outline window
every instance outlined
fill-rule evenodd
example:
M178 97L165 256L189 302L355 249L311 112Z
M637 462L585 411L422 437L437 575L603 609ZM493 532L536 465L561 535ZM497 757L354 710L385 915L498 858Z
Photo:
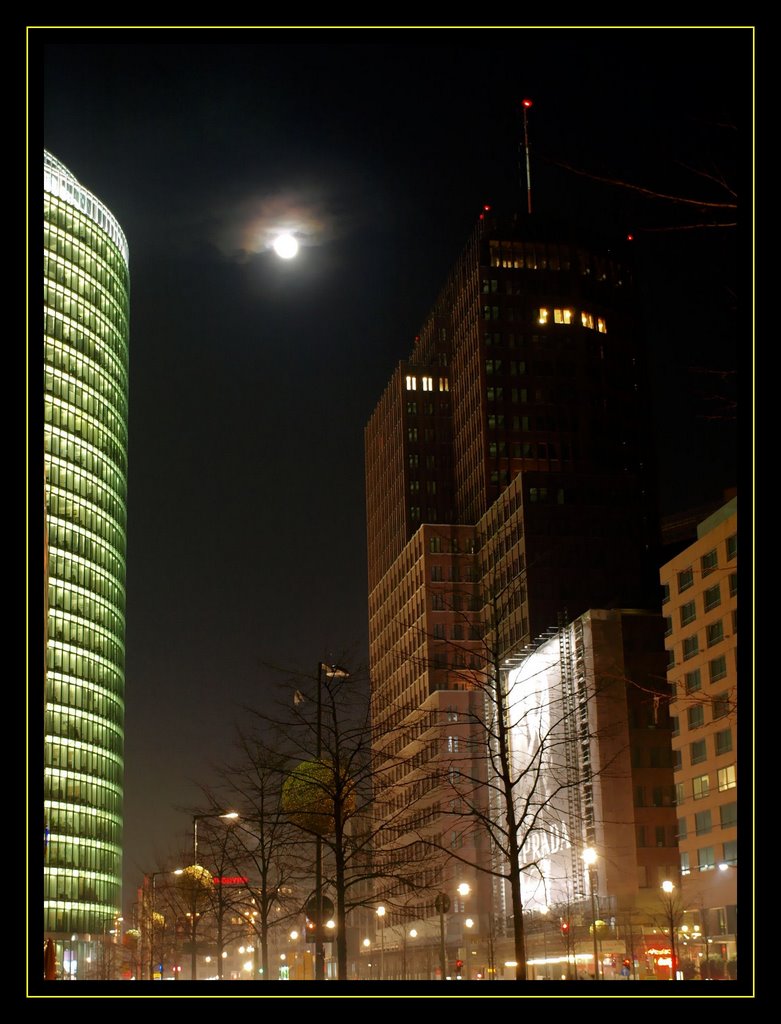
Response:
M666 844L665 834L665 830L664 826L655 826L655 845L658 847L664 847Z
M416 390L417 384L417 377L408 375L406 378L406 390Z
M433 391L433 378L426 376L421 377L422 385L424 391Z
M434 593L432 597L432 609L436 611L444 610L445 606L444 597L439 593Z
M606 332L606 323L604 319L597 317L597 332L605 334Z
M458 748L459 736L447 736L447 748L448 752L458 752Z
M728 693L724 692L713 697L711 702L712 714L712 719L715 720L727 716L730 712L730 703Z
M678 819L677 826L677 838L680 840L688 838L687 819L684 817Z
M707 756L706 741L703 739L690 744L690 763L693 765L705 761Z
M679 593L684 591L693 585L693 571L691 567L683 571L678 573L678 591Z
M416 442L418 439L418 431L417 427L409 427L408 430L408 440L411 442Z
M688 875L690 872L690 857L688 852L681 852L679 856L680 856L680 866L682 875Z
M594 330L594 320L593 315L587 312L583 311L581 314L581 320L582 326Z
M419 458L418 454L410 454L408 458L408 462L409 468L413 469L418 468L419 464Z
M719 620L706 627L706 632L707 646L710 647L718 643L723 640L723 625L721 620Z
M558 309L558 308L554 310L554 322L561 324L570 324L572 321L572 309Z
M709 774L704 774L704 775L696 777L692 780L692 784L693 796L695 800L707 797L709 793Z
M698 861L698 869L701 871L712 870L715 866L714 847L705 847L707 848L702 848L697 851Z
M712 828L711 810L707 810L695 814L695 832L698 836L710 833Z
M439 565L433 565L431 568L431 581L442 581L443 577L442 572L442 567Z
M540 324L547 324L549 319L549 310L545 308L542 308L538 310L537 322Z
M683 654L683 660L687 660L697 655L699 651L698 637L696 634L684 639L682 644Z
M706 612L720 605L721 604L720 585L717 583L716 585L708 589L704 593L704 608Z
M699 668L693 671L686 673L684 677L685 686L685 690L688 695L701 689L701 673Z
M680 749L672 750L672 766L674 771L680 770L682 766L682 755Z
M735 840L724 842L723 847L723 858L726 863L731 864L737 864L737 841Z
M672 618L669 616L664 616L663 620L664 622L664 636L666 637L671 635L673 630L672 623Z
M717 553L715 549L714 549L701 557L701 568L702 576L705 577L716 569L718 564Z
M732 828L737 826L737 802L732 802L723 805L719 808L720 822L722 828Z
M440 377L438 380L439 388L440 392L449 392L449 378Z
M729 586L729 593L731 597L735 596L737 593L737 579L738 581L737 573L731 573L728 578Z
M435 639L445 639L445 624L436 623L433 628L433 635Z
M696 618L696 606L693 600L682 605L680 609L680 625L685 626Z
M735 558L737 553L737 535L734 534L726 539L726 556L728 561L729 561Z
M678 716L671 716L672 737L679 735L680 728L679 724L679 720Z
M717 776L718 787L719 791L724 791L736 787L736 765L734 764L718 769Z
M721 656L709 662L709 678L711 683L715 682L726 677L727 672L726 663L726 656Z
M719 756L732 751L732 729L727 729L716 732L715 737L715 754Z
M704 725L704 708L702 704L697 704L687 709L687 725L689 729L695 729Z
M680 806L684 804L685 800L685 791L683 783L676 783L675 786L675 793L676 797L675 801L676 805Z
M670 598L670 590L669 583L663 583L662 586L662 604L669 602Z

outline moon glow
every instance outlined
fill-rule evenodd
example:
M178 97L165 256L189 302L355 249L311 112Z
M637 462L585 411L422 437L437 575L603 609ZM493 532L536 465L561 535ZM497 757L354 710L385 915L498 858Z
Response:
M291 234L281 234L276 237L273 243L273 247L278 256L283 259L291 259L295 257L299 248L297 240Z

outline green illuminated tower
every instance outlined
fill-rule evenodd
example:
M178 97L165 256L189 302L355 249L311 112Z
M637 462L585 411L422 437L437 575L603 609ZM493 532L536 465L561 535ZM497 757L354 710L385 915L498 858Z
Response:
M44 444L46 512L45 563L47 573L44 806L44 929L57 943L61 977L88 978L88 945L110 935L121 907L123 760L129 301L128 247L124 234L110 211L49 153L44 153Z

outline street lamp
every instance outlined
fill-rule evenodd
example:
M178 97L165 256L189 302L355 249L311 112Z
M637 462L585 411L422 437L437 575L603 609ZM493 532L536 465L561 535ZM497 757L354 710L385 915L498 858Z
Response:
M592 912L592 920L594 971L594 980L599 980L599 963L597 933L597 917L595 897L596 882L595 879L595 867L598 856L596 852L592 847L587 847L583 853L583 859L588 868L589 884Z
M384 918L387 910L383 904L377 907L376 913L380 920L381 951L380 966L380 981L384 980Z
M665 895L663 901L667 926L669 931L671 951L670 981L676 980L676 968L677 962L675 940L675 928L676 924L675 917L675 904L673 894L675 887L673 883L668 880L664 880L660 886Z
M322 837L319 831L316 836L316 874L315 887L317 919L316 923L315 962L315 980L323 981L325 977L325 961L322 925L323 910L322 857ZM322 686L324 680L337 678L342 679L349 678L349 672L336 665L328 665L319 661L318 666L316 735L316 758L318 765L322 755Z
M196 814L192 816L193 824L193 864L198 866L198 821L202 820L219 818L227 820L236 820L239 816L238 812L233 811L222 813L216 813Z
M148 916L149 952L149 980L154 981L154 924L156 888L155 881L157 876L169 874L181 875L184 869L176 869L172 871L167 870L148 873L144 875L145 883L148 878L151 884L151 905ZM161 971L161 981L162 979L162 969Z
M468 932L463 932L464 946L465 953L464 957L466 965L466 980L470 980L470 946L468 936ZM471 894L471 888L468 883L464 882L458 885L457 890L463 901ZM464 923L465 929L471 929L474 925L474 921L470 918L465 918Z

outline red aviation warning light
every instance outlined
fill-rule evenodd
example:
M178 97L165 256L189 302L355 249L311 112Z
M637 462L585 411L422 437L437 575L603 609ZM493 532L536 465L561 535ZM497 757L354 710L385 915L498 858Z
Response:
M522 106L527 109L531 107L533 102L529 99L524 99L522 102Z

